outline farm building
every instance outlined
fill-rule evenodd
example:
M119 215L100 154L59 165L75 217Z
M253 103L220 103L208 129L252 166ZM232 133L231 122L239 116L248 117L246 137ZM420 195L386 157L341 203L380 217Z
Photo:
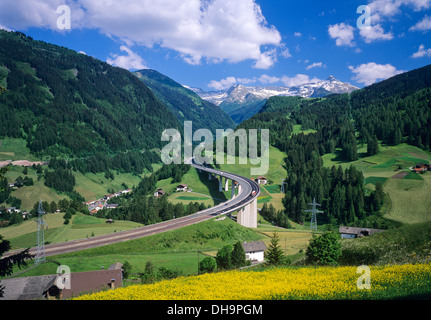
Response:
M247 261L248 260L262 262L264 259L264 253L267 248L263 241L255 241L253 242L246 242L242 243L246 256Z
M257 183L262 185L266 185L268 181L267 182L267 178L263 176L259 176L256 180Z
M413 168L413 171L417 173L423 173L427 171L431 170L431 166L427 164L421 163L417 164L416 164L415 168Z
M162 197L165 193L165 191L163 189L159 188L154 192L154 197Z
M364 228L352 227L340 226L339 229L339 233L341 234L341 238L344 239L358 238L372 235L376 233L384 231L385 230L377 229Z
M187 187L188 189L187 185L183 184L179 185L178 185L176 189L176 191L187 191Z
M8 279L4 279L0 282L4 288L4 296L0 300L30 300L53 299L65 299L77 296L82 293L112 289L122 286L122 263L116 263L110 266L108 270L90 271L84 272L70 273L70 278L58 274L39 276Z

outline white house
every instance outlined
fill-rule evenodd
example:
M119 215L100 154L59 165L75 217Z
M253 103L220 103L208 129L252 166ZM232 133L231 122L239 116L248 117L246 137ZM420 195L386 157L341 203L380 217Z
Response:
M176 189L176 191L187 191L187 185L181 184L182 185L178 185Z
M261 262L264 261L264 253L267 248L263 241L255 241L253 242L246 242L242 243L246 256L247 261L248 260Z
M259 176L256 180L257 183L259 184L266 185L267 183L267 178L263 176Z

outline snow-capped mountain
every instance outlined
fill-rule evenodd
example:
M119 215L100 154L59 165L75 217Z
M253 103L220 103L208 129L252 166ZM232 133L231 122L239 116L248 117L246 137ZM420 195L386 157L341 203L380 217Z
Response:
M233 86L226 90L216 91L204 91L201 89L187 87L197 93L200 97L213 103L219 106L223 103L238 103L238 104L254 102L264 100L272 96L300 96L305 98L320 97L335 93L349 93L355 90L360 89L350 84L342 82L336 79L332 76L329 76L327 80L304 84L292 87L262 87L258 86L254 87L249 87L239 84Z

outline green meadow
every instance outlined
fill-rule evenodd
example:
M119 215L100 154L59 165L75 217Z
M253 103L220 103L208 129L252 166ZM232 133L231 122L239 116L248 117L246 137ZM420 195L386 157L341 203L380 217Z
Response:
M339 150L331 154L327 154L323 156L324 166L329 167L333 165L341 165L344 169L352 165L363 171L366 186L369 190L373 190L377 182L382 183L384 191L388 195L389 203L385 215L388 218L404 223L418 223L427 221L431 221L431 178L431 171L424 174L419 174L411 172L410 168L415 166L418 163L430 163L431 159L431 154L416 147L405 144L401 144L396 146L384 146L380 145L380 149L379 153L373 156L366 156L366 146L362 146L359 150L360 156L358 160L350 162L346 162L339 158Z
M142 226L141 224L129 221L116 221L112 224L107 224L106 220L78 213L76 214L68 225L64 225L63 213L45 214L45 221L48 225L48 228L45 232L45 243L57 243L75 240L127 230ZM0 228L0 234L11 242L12 249L17 249L21 248L34 247L36 243L36 218L34 218L16 225L13 225L6 228Z
M241 226L229 219L217 221L214 219L197 224L171 231L142 238L91 249L56 256L48 257L49 262L30 269L19 276L24 276L48 274L54 273L59 263L70 267L72 272L100 270L101 266L107 267L117 261L123 263L127 261L131 264L133 273L143 272L147 262L151 261L156 268L163 267L179 271L184 275L197 273L198 260L198 253L201 260L205 257L204 252L217 250L227 244L233 244L238 241L254 241L264 239L265 235ZM71 223L79 230L81 235L94 231L105 229L106 222L91 223L97 220L83 220L76 225L76 222ZM35 234L27 234L30 238L36 239ZM113 228L118 226L117 221L112 225L108 225ZM15 242L14 237L10 241Z

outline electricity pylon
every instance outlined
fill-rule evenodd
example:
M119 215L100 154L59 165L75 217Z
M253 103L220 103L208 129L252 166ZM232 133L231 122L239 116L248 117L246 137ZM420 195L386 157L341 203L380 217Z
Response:
M316 208L316 206L321 206L320 204L316 203L315 198L313 199L313 203L309 203L307 204L312 206L312 209L308 210L305 210L305 212L311 212L312 214L310 226L310 230L313 231L317 231L317 213L324 213Z
M287 185L286 179L283 179L281 182L281 192L284 193L285 193L285 185Z
M44 230L48 228L48 224L44 221L43 217L45 213L43 210L42 202L40 199L39 204L38 210L37 229L37 240L36 249L35 264L38 264L43 262L46 261L45 250Z

